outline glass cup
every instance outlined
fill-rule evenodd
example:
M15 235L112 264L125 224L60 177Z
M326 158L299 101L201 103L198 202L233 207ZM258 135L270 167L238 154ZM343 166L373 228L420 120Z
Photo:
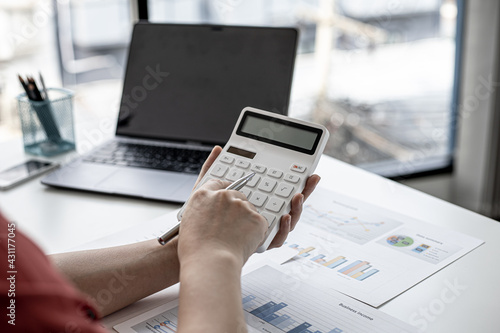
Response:
M75 150L75 137L73 115L73 99L74 93L70 90L58 88L47 88L48 99L43 101L33 101L27 98L26 93L23 93L17 96L18 108L22 127L24 148L26 153L48 157L60 154L68 151Z

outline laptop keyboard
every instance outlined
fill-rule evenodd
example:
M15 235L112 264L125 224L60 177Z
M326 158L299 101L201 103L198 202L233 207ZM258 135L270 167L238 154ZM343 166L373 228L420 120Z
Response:
M88 162L146 168L187 173L197 174L201 171L201 166L209 155L210 151L186 149L160 146L155 146L118 142L113 142L103 147L84 158L84 161Z

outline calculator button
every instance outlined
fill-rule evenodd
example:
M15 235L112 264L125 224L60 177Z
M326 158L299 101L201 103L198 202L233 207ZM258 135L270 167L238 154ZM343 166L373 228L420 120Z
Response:
M265 166L257 164L256 164L250 169L253 171L257 173L263 173L265 172L267 168Z
M290 174L286 174L284 180L292 183L298 183L300 181L300 177L296 175Z
M218 164L212 169L213 170L209 173L213 176L217 177L222 178L227 171L229 167L224 165Z
M260 193L259 194L258 192L253 194L249 201L251 203L256 207L262 207L266 201L268 197L267 195Z
M280 211L284 204L284 201L280 199L274 197L270 199L265 208L273 212L277 212L276 213Z
M276 218L275 216L271 214L266 212L262 212L261 215L266 218L267 221L269 226L270 227L273 223Z
M234 162L234 157L228 156L229 155L225 155L220 158L220 161L224 163L231 164Z
M248 198L246 199L250 198L250 196L252 192L250 190L246 188L243 188L239 191L242 193Z
M246 169L250 166L250 163L246 161L238 160L237 161L235 165L238 167Z
M275 169L270 169L267 174L268 175L275 178L281 178L283 174L283 172Z
M254 175L251 179L246 185L246 186L254 188L260 180L262 176Z
M292 167L291 165L290 170L301 173L304 173L306 171L306 167L302 165L298 164L292 164Z
M262 182L260 184L258 188L259 189L265 192L272 192L275 187L277 183L276 181L268 178L264 178Z
M290 195L294 189L295 188L291 185L284 183L280 183L275 193L278 197L279 196L286 198L290 196Z
M227 176L226 177L227 180L231 181L235 181L242 177L245 171L236 169L231 169Z

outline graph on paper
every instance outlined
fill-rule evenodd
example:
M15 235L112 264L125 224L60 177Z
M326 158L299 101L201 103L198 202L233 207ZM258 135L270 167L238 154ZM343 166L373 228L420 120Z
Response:
M320 288L295 280L290 276L271 267L265 266L244 276L242 280L242 288L243 306L246 316L247 324L259 332L279 333L283 332L294 333L315 333L378 332L407 332L405 325L391 318L381 318L382 314L367 306L342 295L335 296L325 292Z
M345 333L349 332L366 333L404 333L417 332L413 327L369 306L338 292L331 291L327 292L323 285L312 285L298 279L294 275L282 270L282 266L274 266L264 265L247 274L242 277L242 305L248 332L253 333ZM117 331L121 333L171 333L177 331L178 299L141 314L113 327Z
M131 327L136 332L142 332L165 333L171 333L177 331L178 313L178 308L176 307L153 317L143 321Z
M379 269L373 268L369 261L351 259L350 257L342 255L326 255L317 252L315 247L311 246L302 247L298 244L287 245L290 247L298 251L298 256L301 257L307 258L311 261L320 265L327 269L335 270L339 273L359 281L363 281L379 272Z
M313 204L305 205L300 221L337 235L352 242L362 245L377 238L382 235L402 225L403 223L385 216L381 216L356 202L347 202L347 198L343 198L346 202L340 201L340 199L332 199L328 196L319 196L319 194Z

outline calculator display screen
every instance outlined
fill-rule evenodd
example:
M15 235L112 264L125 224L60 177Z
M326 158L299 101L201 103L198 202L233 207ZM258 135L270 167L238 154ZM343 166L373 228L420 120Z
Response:
M236 134L243 136L277 145L286 148L312 155L315 151L322 134L322 129L311 127L304 125L248 111L244 115Z

